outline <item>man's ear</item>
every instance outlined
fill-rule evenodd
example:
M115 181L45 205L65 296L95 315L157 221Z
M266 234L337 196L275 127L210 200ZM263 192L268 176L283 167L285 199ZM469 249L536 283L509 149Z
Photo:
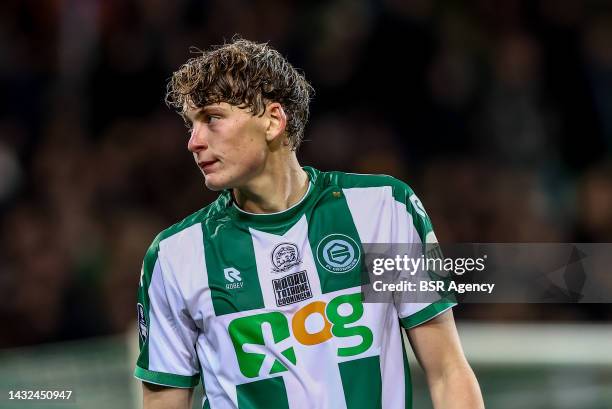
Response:
M266 139L269 143L273 141L284 135L287 123L287 117L281 104L277 102L272 102L266 105L266 114L268 121L266 132Z

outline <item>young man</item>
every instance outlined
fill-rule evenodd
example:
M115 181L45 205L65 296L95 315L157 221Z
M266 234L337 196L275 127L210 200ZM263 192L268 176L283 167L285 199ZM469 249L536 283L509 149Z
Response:
M400 327L406 328L413 350L425 371L435 409L484 407L477 382L462 352L449 303L363 304L360 291L363 243L423 243L435 237L428 216L409 186L391 177L325 172L299 165L296 155L309 114L310 84L277 52L266 45L239 39L190 60L173 75L168 87L167 102L178 110L190 127L188 147L204 176L206 187L221 192L216 201L159 234L146 254L140 280L138 310L141 350L134 375L143 381L145 409L191 408L192 390L201 378L206 396L203 407L215 409L378 408L411 408L411 385Z

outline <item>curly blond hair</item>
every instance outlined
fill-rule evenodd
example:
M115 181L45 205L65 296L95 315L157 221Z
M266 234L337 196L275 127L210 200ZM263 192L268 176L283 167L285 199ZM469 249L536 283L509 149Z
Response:
M189 60L174 72L167 86L166 103L173 108L185 119L185 108L199 108L210 104L224 102L243 108L248 108L252 115L263 115L268 102L277 102L281 104L287 116L286 130L292 150L297 150L303 138L304 129L309 117L309 103L314 90L302 74L295 69L279 52L264 43L258 44L235 36L231 43L213 47L210 51L199 51L200 55Z

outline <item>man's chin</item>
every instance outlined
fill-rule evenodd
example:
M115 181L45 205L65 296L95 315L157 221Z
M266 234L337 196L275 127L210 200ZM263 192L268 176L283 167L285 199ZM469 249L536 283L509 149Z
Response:
M209 176L205 176L205 184L208 189L212 191L220 191L228 188L225 183L223 183L215 178L214 176L210 175Z

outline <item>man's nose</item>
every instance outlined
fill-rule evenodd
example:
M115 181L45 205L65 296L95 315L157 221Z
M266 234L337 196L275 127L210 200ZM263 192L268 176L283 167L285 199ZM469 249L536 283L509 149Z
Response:
M208 148L207 136L205 134L205 127L199 126L199 124L194 124L190 134L190 137L188 143L188 150L193 153L199 152Z

